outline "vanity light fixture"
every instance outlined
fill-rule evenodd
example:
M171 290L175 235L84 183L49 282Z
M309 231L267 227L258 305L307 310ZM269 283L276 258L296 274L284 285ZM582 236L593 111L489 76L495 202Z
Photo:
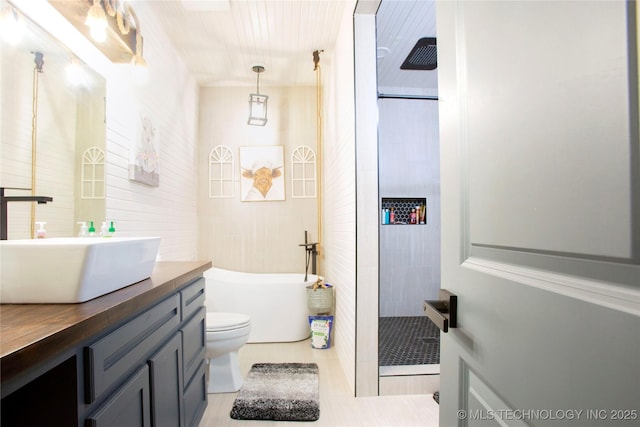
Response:
M92 0L93 2L87 13L87 16L84 22L89 28L91 37L98 42L103 42L107 40L107 30L109 27L109 20L112 21L111 28L116 27L122 37L130 34L132 27L135 28L135 50L131 62L136 68L146 68L147 64L143 57L143 45L140 21L131 5L127 2L119 0L109 0L105 1L97 0ZM132 45L129 45L132 51L134 49Z
M250 110L249 118L247 123L250 125L263 126L267 123L267 104L268 96L259 94L259 75L266 70L263 66L256 65L251 68L257 75L257 88L256 93L250 94L249 102Z
M93 0L93 4L88 11L85 23L90 29L90 33L93 39L99 42L104 42L107 37L107 30L108 24L105 12L102 7L99 0Z

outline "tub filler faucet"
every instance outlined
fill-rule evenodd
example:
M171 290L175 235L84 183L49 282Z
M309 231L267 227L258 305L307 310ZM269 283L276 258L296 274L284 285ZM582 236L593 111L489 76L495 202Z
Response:
M8 202L36 202L39 204L45 204L53 201L53 197L43 196L5 196L5 189L12 190L22 190L29 191L32 189L24 188L10 188L0 187L0 240L7 240L8 233L7 214L7 206Z
M312 274L317 274L316 267L316 259L318 254L317 247L318 243L308 243L307 234L307 230L305 230L305 244L298 244L305 247L306 254L305 275L304 280L306 283L308 276L309 262L311 258L312 264Z

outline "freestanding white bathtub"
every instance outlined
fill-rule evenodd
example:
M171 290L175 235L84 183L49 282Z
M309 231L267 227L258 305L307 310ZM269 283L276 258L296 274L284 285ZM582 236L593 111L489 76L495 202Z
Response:
M207 312L231 312L248 314L251 318L251 331L248 343L271 342L291 342L304 340L310 336L306 298L306 286L311 285L317 280L317 276L309 274L305 283L303 274L263 274L238 272L217 268L213 268L204 272L206 283L206 299L205 303Z

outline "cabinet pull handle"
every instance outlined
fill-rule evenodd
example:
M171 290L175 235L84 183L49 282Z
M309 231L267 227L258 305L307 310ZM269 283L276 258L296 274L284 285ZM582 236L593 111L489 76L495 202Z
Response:
M447 333L450 328L457 328L457 296L445 289L440 289L439 294L439 300L425 300L423 306L424 311L426 315L443 333Z

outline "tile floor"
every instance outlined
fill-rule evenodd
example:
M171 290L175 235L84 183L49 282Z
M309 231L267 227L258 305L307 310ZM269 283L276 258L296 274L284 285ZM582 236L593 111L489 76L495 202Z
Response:
M425 316L409 317L380 317L379 322L379 366L386 366L439 364L440 342L440 332L437 326Z
M254 362L314 362L318 364L320 373L320 419L314 422L244 421L231 419L229 415L236 393L210 394L207 408L199 427L265 427L269 426L318 427L438 427L438 407L431 394L375 397L353 397L340 365L334 347L326 350L311 349L309 339L298 343L274 344L247 344L240 351L241 370L246 374Z

